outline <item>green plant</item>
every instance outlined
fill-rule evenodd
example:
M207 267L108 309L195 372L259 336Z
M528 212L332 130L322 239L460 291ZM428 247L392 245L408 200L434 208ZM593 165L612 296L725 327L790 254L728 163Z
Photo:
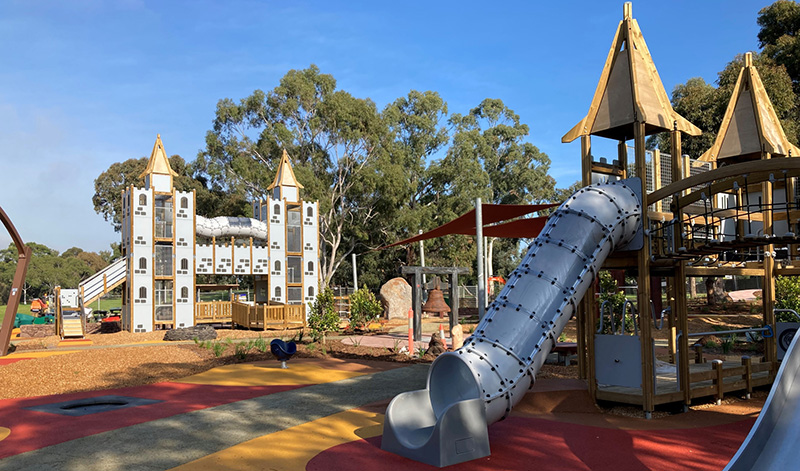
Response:
M562 332L559 336L558 338L558 342L566 342L567 338L566 339L566 334Z
M370 291L364 286L350 295L350 327L353 329L362 329L367 326L372 322L378 319L383 310L381 303L377 299L374 293Z
M253 348L261 353L265 353L269 350L269 346L266 341L267 340L263 339L259 334L258 338L253 340L252 342L252 346Z
M350 340L352 344L352 345L357 347L361 345L362 341L362 339L361 338L353 337L348 337Z
M237 342L234 347L234 357L238 360L242 360L246 359L246 357L252 346L252 342Z
M416 351L416 353L419 358L423 358L425 355L426 349L423 347L418 347Z
M715 341L707 341L704 346L707 348L715 348L719 346Z
M400 340L399 339L395 339L393 342L393 346L392 351L396 353L398 352L398 348L400 343Z
M778 276L775 281L775 294L776 302L775 304L777 309L790 309L800 313L800 278L792 276ZM798 320L791 312L778 312L776 315L776 321L781 322L798 322Z
M216 341L211 343L210 347L215 357L221 357L224 352L227 346L226 343Z
M307 346L307 350L310 352L312 352L316 350L316 345L314 344L310 344Z
M338 314L335 309L333 291L327 287L320 291L311 307L311 311L308 320L308 325L310 329L313 340L317 341L321 340L324 346L325 340L326 334L333 332L338 332L340 329L339 325L340 319Z
M728 354L733 348L735 344L735 335L731 335L721 340L721 345L722 351L724 354Z

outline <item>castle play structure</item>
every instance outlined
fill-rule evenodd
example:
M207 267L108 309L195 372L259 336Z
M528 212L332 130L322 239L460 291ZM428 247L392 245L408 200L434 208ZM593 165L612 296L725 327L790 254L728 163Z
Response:
M799 212L794 182L800 171L799 149L788 141L748 53L713 147L696 161L681 155L681 134L699 135L701 130L673 111L640 29L627 2L587 115L563 137L562 142L581 141L583 187L570 197L553 214L474 331L459 350L439 356L431 366L426 389L400 394L387 407L382 444L383 449L441 467L489 455L488 425L505 418L533 384L535 376L568 320L575 315L578 335L578 370L593 399L640 405L648 418L658 404L677 403L687 407L696 397L722 398L725 393L741 391L747 395L755 386L772 384L778 371L780 354L788 350L791 336L784 337L785 346L776 343L779 326L775 319L774 277L800 274L797 253ZM686 277L744 275L761 277L763 289L763 327L718 333L758 333L764 337L764 357L704 363L689 346L704 333L689 332L686 299ZM626 301L622 312L614 312L610 303L598 304L594 282L600 269L624 269L637 276L637 301ZM618 157L611 163L592 154L592 136L618 141ZM654 329L669 329L668 364L657 367ZM645 138L656 133L670 133L671 155L645 149ZM800 396L800 380L783 379L783 400ZM797 410L768 406L771 415L786 413L797 421ZM661 284L666 279L667 303L662 305ZM800 355L794 355L787 363L797 370ZM625 318L633 319L633 332L624 330ZM612 323L611 333L604 329L602 318ZM627 142L633 140L632 163Z
M249 328L264 328L268 326L305 325L309 302L315 299L319 282L319 232L318 203L302 201L299 193L303 188L294 175L287 152L283 152L274 180L268 188L270 194L252 204L253 218L239 217L206 218L196 213L195 193L176 190L173 180L176 174L171 168L159 134L156 140L146 168L142 175L144 187L129 186L122 193L122 258L81 283L78 290L61 290L60 305L69 310L87 305L118 286L123 286L121 325L124 330L139 332L183 327L206 323L232 323ZM230 275L254 277L254 298L251 302L236 300L198 302L196 275ZM85 316L56 315L56 329L63 336L82 337Z

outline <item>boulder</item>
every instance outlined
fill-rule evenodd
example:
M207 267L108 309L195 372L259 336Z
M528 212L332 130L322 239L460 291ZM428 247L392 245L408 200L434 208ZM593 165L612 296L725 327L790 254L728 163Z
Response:
M217 338L217 333L213 327L206 325L198 325L189 327L173 329L166 332L163 340L167 341L200 340L212 340Z
M55 335L55 330L53 324L49 324L39 325L29 324L31 325L24 325L20 326L20 338L38 338L50 336Z
M461 324L457 324L452 327L451 331L451 335L452 349L456 350L463 345L463 330Z
M380 289L380 296L384 309L384 317L388 319L407 319L408 315L408 311L412 308L412 291L411 287L405 279L401 277L396 277L385 283Z
M431 336L428 348L425 353L425 355L432 355L435 357L447 351L446 347L443 341L440 337L438 332L434 332Z

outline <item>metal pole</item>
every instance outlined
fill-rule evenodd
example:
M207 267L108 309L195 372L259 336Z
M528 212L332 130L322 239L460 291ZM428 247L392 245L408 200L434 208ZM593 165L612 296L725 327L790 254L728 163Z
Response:
M421 267L425 267L424 245L424 241L420 240L419 242L420 246L420 259ZM427 275L423 273L423 285L427 284L426 276ZM420 229L417 233L421 235L424 232Z
M482 205L481 198L476 198L475 208L476 216L476 228L477 250L477 273L478 277L477 284L477 299L479 318L481 321L485 314L486 285L485 278L483 252L483 233L482 229L483 225L482 214Z
M359 289L358 288L357 268L356 259L356 254L354 253L353 252L352 257L353 280L354 286L354 291Z

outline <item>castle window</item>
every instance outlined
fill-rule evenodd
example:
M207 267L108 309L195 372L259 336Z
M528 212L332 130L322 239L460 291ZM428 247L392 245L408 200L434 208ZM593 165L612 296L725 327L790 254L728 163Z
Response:
M147 261L145 257L140 257L139 260L139 269L142 270L146 270L147 268Z
M287 230L286 234L287 240L287 252L300 253L302 250L302 225L300 208L290 208L287 212Z
M275 204L273 210L273 211L275 215L279 215L280 213L280 206L279 204Z
M139 197L139 206L145 206L147 203L147 198L145 194L140 194Z
M313 272L314 270L314 263L311 261L309 261L307 267L307 271L309 272Z
M182 197L180 201L181 208L186 209L188 209L188 198L186 197Z
M183 258L182 260L181 258L181 270L188 270L188 260L187 258Z
M308 208L307 206L307 217L311 218L312 216L313 218L313 207L309 206Z
M189 297L189 294L188 287L182 287L181 290L181 298L183 298L185 299Z
M146 287L140 287L139 292L139 298L141 299L145 299L147 296L147 291Z
M281 264L280 261L275 261L274 267L276 272L280 272L281 268Z
M278 286L276 286L274 292L275 290L275 298L280 298L281 296L281 288Z
M308 287L308 297L314 297L314 287Z

